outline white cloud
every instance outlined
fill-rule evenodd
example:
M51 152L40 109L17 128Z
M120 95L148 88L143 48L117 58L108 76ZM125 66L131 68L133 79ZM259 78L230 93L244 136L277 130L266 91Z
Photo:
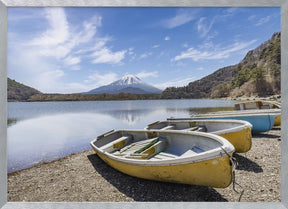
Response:
M112 51L107 42L113 40L109 37L102 37L97 34L97 30L102 24L102 16L94 16L78 25L74 25L68 22L64 8L47 8L42 10L40 16L36 21L42 21L41 24L47 29L36 32L28 36L18 33L13 33L9 40L9 76L14 79L40 90L44 93L70 93L89 90L98 84L101 85L109 81L114 81L116 76L112 74L107 74L100 80L93 83L89 83L89 78L84 82L69 82L70 73L66 73L66 71L77 70L81 70L80 64L84 58L94 63L105 63L110 64L121 63L125 56L127 50ZM130 52L134 52L131 47Z
M166 41L170 40L171 38L168 36L167 36L163 39Z
M192 48L192 47L183 52L179 55L178 55L172 60L176 61L184 59L191 59L195 61L204 60L224 59L229 57L231 53L246 49L248 47L257 41L255 40L253 40L249 42L237 42L227 47L221 47L217 48L213 51L209 50L210 51L202 51Z
M59 60L62 60L65 65L66 56L70 56L80 44L84 44L91 41L95 35L97 31L97 27L101 26L102 16L94 16L88 21L84 21L81 27L78 31L72 29L68 23L65 11L63 8L48 8L44 10L46 15L45 16L48 23L48 29L44 32L36 37L31 41L24 45L36 48L33 48L38 51L39 54L45 57L53 57Z
M205 69L203 67L199 67L195 70L201 71Z
M176 79L166 82L158 84L154 84L154 86L158 88L163 90L168 87L180 87L188 85L190 82L195 81L195 77L189 77L187 78L183 78L185 79L180 78Z
M81 62L81 58L79 57L75 57L69 56L64 59L64 63L67 65L75 65L80 63Z
M201 17L196 24L198 33L201 38L211 39L215 37L218 33L219 32L215 31L214 32L211 36L210 33L212 30L214 24L227 21L228 20L237 13L242 11L241 10L243 9L235 7L232 7L230 8L220 10L221 12L212 17Z
M185 42L182 46L185 48L188 48L190 46L186 43Z
M125 58L125 53L126 55L127 50L117 51L118 52L113 52L109 49L106 47L103 48L94 52L92 52L94 53L90 56L94 58L93 59L92 63L96 64L103 63L116 64L120 64L123 59Z
M159 25L165 28L172 29L180 26L190 22L194 20L196 18L197 14L198 11L194 9L192 10L185 8L187 9L178 9L176 13L173 17L161 20L158 24Z
M199 49L204 49L209 50L207 49L212 50L216 50L214 49L220 46L215 45L212 41L206 40L204 42L199 45L198 46Z
M215 21L215 18L213 18L210 22L206 17L202 17L202 19L201 17L197 24L197 28L198 32L200 35L200 37L206 37L206 36L210 31Z
M35 75L33 84L39 89L44 92L50 93L54 93L55 91L60 92L61 92L62 85L61 88L58 82L65 74L62 70L50 70L52 71L47 71L39 73L40 74Z
M135 52L134 52L134 48L133 47L131 47L128 49L128 53L130 56L132 56L131 58L133 58L134 57L135 58ZM133 55L133 56L132 56Z
M14 9L9 11L9 15L7 16L7 20L9 23L13 22L13 24L16 23L20 22L24 20L32 20L36 18L43 18L43 13L40 13L32 7L26 7L25 10L24 10L20 8L12 8Z
M122 60L124 59L126 54L133 55L134 53L133 49L135 48L131 47L127 50L122 50L114 52L109 48L106 46L108 42L112 40L111 38L107 37L102 37L104 38L99 38L95 39L96 43L94 46L90 47L83 48L74 53L77 54L86 54L88 53L87 57L93 58L92 59L91 63L96 64L104 64L102 63L109 64L122 64Z
M258 22L254 25L258 26L262 25L268 22L269 22L269 21L271 18L271 16L266 16L268 17L264 17L257 21Z
M49 24L49 28L43 33L38 37L37 37L28 44L35 45L39 45L43 46L48 45L57 45L62 43L66 41L69 37L69 27L64 10L61 8L56 7L58 8L49 8L45 9L46 18Z
M171 29L182 25L187 23L195 19L196 18L192 15L183 13L184 14L179 14L175 16L174 17L163 21L163 23L162 23L164 27Z
M158 77L158 71L148 72L144 71L140 71L142 72L136 74L136 76L142 79L144 78L151 77Z
M143 59L148 57L154 54L151 52L146 52L148 53L144 53L139 56L139 59Z
M256 15L252 15L248 17L248 20L252 21L253 20L256 18Z
M235 7L229 7L231 8L226 8L228 9L224 10L225 15L232 15L238 11L239 10L241 10L239 8Z
M73 53L76 54L85 54L91 52L98 51L96 50L101 50L107 43L107 42L111 40L110 38L106 37L104 38L95 38L93 41L96 43L91 45L93 46L89 46L81 47L81 49Z
M269 22L272 18L278 17L279 14L275 13L268 16L259 18L261 17L254 15L249 16L248 19L251 23L253 21L255 26L260 26L264 24Z
M152 48L159 48L161 46L159 45L153 45Z
M84 21L83 24L83 31L80 32L76 37L76 42L81 43L86 43L92 40L97 31L97 27L100 27L102 24L102 17L100 16L93 16L90 21Z
M47 47L43 47L39 48L39 55L46 57L53 57L59 60L63 59L64 58L70 53L72 48L71 45L67 44L62 44L64 45L58 45L53 47L51 46Z
M87 79L84 82L87 84L93 84L94 88L105 85L107 85L117 80L118 79L118 75L115 73L98 74L100 73L98 72L94 72L93 74L89 75Z
M80 63L81 59L80 55L82 55L86 53L91 53L92 63L96 64L100 63L115 64L121 63L121 61L125 58L126 50L122 50L113 52L106 46L107 42L112 39L106 37L102 38L98 38L98 42L92 47L86 47L84 46L81 50L75 51L75 48L83 45L92 41L97 31L97 27L100 27L102 24L102 16L94 16L88 21L84 21L82 25L82 30L79 32L70 30L66 17L64 8L50 8L45 10L47 14L47 19L49 23L50 28L44 33L39 37L35 38L32 42L28 43L28 45L39 46L39 53L43 56L50 57L54 57L58 59L62 59L64 65L76 65ZM72 55L74 53L79 55L76 57ZM76 67L75 69L80 69Z
M8 55L8 60L9 66L8 70L9 76L18 81L25 84L37 89L45 93L51 92L55 92L59 90L59 88L56 89L57 83L66 75L64 71L59 67L57 62L52 63L44 57L37 53L37 51L33 48L28 48L20 44L17 46L9 46L10 55Z
M63 85L62 87L61 85L61 88L64 94L65 93L81 93L89 91L95 87L92 84L91 86L89 85L81 84L83 83L71 82L73 83L68 83Z

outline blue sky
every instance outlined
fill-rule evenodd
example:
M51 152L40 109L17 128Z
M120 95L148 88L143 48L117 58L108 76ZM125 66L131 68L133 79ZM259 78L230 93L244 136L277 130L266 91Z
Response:
M128 74L136 75L144 81L157 87L163 89L170 86L182 86L199 79L223 67L239 63L249 51L272 37L273 33L281 30L280 17L280 8L222 8L218 7L212 8L85 8L66 8L8 8L8 77L46 93L71 93L84 92L112 82Z

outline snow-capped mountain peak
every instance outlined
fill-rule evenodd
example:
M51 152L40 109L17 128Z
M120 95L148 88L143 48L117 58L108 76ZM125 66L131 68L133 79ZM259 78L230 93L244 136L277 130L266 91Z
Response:
M141 80L141 79L134 75L125 75L125 76L118 80L108 85L97 88L85 93L86 94L100 94L104 93L111 94L125 93L138 94L160 94L162 91L159 89L154 87L154 86L147 84Z
M145 83L136 76L132 75L125 75L125 76L118 80L112 83L111 85L129 85L138 84L142 84Z

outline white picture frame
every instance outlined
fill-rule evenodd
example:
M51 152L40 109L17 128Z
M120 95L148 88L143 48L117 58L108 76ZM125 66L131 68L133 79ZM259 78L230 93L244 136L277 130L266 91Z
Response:
M20 209L29 208L33 209L40 208L46 209L47 208L65 209L76 208L100 208L118 209L121 208L135 208L139 209L156 208L160 209L165 208L187 208L208 209L213 208L217 209L240 208L266 209L270 208L277 209L288 208L288 146L287 142L288 124L287 118L288 112L288 101L287 97L288 85L284 83L288 80L288 26L288 1L286 0L191 0L98 0L63 0L59 1L55 0L0 0L0 108L0 200L0 208L5 209ZM222 202L131 202L97 202L93 203L83 202L79 203L75 202L57 202L59 203L43 202L36 203L30 202L7 202L7 7L66 7L68 6L79 7L160 7L281 7L281 98L282 108L281 112L282 116L281 127L282 125L281 134L281 202L239 202L241 203L233 202L228 203Z

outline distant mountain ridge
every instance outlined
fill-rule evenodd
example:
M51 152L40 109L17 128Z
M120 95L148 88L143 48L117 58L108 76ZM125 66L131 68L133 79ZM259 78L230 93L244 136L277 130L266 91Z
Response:
M239 64L234 65L222 68L207 76L199 80L190 83L186 86L182 87L169 87L164 90L161 95L161 99L199 98L220 98L225 97L258 96L266 96L280 94L281 78L280 79L281 69L281 31L273 34L271 38L253 50L250 50Z
M111 84L99 87L100 88L93 89L87 92L83 93L84 94L104 94L102 93L109 94L130 93L133 94L160 94L162 91L159 89L142 81L141 79L136 76L132 75L126 75L120 79L111 83Z

